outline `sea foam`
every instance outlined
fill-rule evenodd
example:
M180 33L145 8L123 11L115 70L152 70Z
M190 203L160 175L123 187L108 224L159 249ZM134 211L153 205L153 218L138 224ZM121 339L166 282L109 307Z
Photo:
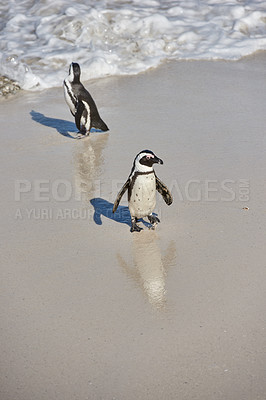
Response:
M22 1L17 0L0 4L0 74L16 81L25 90L39 90L60 85L67 74L69 64L73 61L80 63L82 70L82 80L86 80L111 75L137 74L149 68L158 66L164 59L220 59L235 60L260 50L266 50L266 0L241 1L237 0L204 0L158 1L154 0L112 1L101 0L84 2L80 0L58 0L48 1L28 0Z

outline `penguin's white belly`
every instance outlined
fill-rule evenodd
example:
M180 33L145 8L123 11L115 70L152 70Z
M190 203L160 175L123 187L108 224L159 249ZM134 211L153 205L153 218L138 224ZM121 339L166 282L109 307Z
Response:
M65 79L64 82L64 94L65 100L69 108L73 115L75 115L76 109L76 97L75 97L71 87L71 85L67 79Z
M152 213L155 207L156 203L156 184L155 175L152 173L145 175L140 175L137 177L133 186L129 203L129 208L131 215L137 218L141 218L146 216Z

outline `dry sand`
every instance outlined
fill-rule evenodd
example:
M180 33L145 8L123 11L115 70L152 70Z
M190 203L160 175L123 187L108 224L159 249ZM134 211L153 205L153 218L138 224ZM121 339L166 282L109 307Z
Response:
M265 246L266 96L266 56L262 53L238 62L169 62L155 70L133 77L114 77L86 83L96 101L102 117L110 128L110 133L92 133L89 138L74 141L76 127L64 101L62 88L36 93L21 93L1 103L1 195L1 371L0 400L137 400L257 400L266 398L266 250ZM156 166L157 175L172 189L174 204L168 208L158 194L157 210L162 222L155 231L144 230L139 234L130 232L126 197L113 220L111 209L116 193L128 176L135 154L148 147L164 160L164 166Z

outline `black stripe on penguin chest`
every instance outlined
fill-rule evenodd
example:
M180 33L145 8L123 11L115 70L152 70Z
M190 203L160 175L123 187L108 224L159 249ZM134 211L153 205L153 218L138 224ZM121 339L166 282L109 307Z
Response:
M137 172L133 175L130 186L128 190L128 201L135 202L142 202L149 201L153 198L155 197L156 185L155 180L155 176L154 171L150 171L152 172ZM132 195L134 191L134 198L132 198Z

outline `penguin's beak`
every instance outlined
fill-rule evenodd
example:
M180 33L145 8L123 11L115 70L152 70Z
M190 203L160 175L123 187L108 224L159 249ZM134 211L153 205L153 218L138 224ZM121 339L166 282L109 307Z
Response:
M159 158L156 156L153 158L153 161L154 163L163 164L163 160Z

